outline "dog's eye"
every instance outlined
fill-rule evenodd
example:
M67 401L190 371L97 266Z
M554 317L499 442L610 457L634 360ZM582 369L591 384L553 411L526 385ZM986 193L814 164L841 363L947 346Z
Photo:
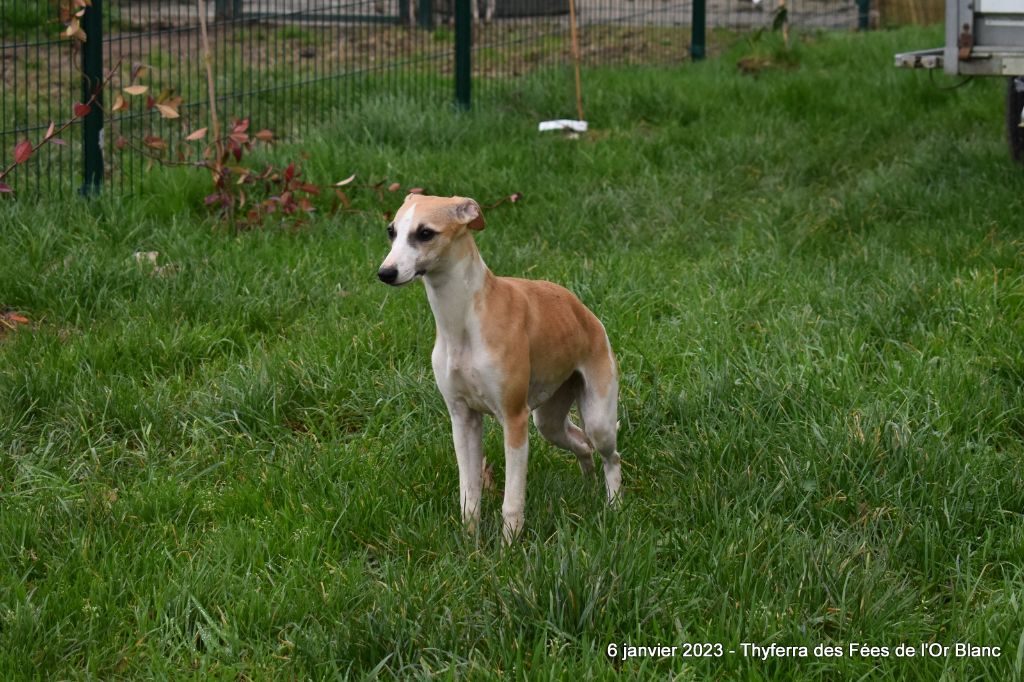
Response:
M387 228L387 233L389 240L394 240L396 236L396 232L393 224L389 224Z
M416 236L419 241L424 242L431 240L437 233L433 230L429 228L424 225L420 225L416 232Z

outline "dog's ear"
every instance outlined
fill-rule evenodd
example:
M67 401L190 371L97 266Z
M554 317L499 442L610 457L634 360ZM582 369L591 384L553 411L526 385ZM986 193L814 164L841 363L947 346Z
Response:
M455 215L458 223L466 225L469 229L478 230L482 230L485 226L485 221L480 206L475 200L471 199L458 198L458 202L455 208Z

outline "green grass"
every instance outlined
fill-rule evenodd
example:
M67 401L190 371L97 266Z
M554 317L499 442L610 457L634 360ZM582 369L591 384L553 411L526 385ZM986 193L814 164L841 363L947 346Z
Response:
M271 228L231 237L204 217L202 174L160 173L151 178L151 193L128 201L6 202L0 208L0 300L34 321L0 340L0 678L251 679L364 676L562 679L674 676L680 679L1013 679L1022 673L1024 562L1024 280L1021 215L1024 171L1008 162L1002 128L1002 83L982 78L961 89L940 91L925 75L891 69L891 53L939 44L937 31L822 35L800 45L796 68L763 69L755 79L734 68L745 44L708 63L661 69L599 69L583 74L593 136L574 141L535 133L536 120L573 115L571 75L521 81L470 116L428 102L381 96L326 126L303 142L308 174L324 182L356 173L489 200L520 190L526 200L490 211L478 245L495 273L553 279L571 288L604 320L621 364L621 437L627 501L620 511L605 510L600 489L581 481L574 459L533 437L525 537L511 551L500 548L500 498L486 496L481 539L465 538L458 522L457 474L447 417L430 372L433 320L419 286L394 292L374 281L387 247L383 221L367 216L317 219L298 231ZM999 658L685 659L606 660L606 645L688 642L807 645L966 643L1003 647ZM130 262L135 250L156 250L176 271L157 277ZM484 445L501 473L500 433L491 423Z
M24 38L31 35L35 35L37 31L44 30L50 33L55 33L58 27L56 10L50 6L49 0L0 0L0 16L4 17L0 25L0 37L5 39L18 38Z
M0 38L13 43L20 42L32 42L38 40L58 40L58 36L64 27L59 20L59 13L56 0L0 0ZM108 30L119 27L121 12L116 3L106 4L104 12L109 19L107 25ZM14 59L16 54L12 53L4 59Z

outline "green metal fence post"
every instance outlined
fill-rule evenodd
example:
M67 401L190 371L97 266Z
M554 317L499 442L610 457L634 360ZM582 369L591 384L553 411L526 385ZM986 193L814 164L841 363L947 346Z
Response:
M695 61L704 60L706 51L706 0L694 0L692 5L691 48L690 52L691 58Z
M870 0L857 0L858 12L858 30L863 31L869 30Z
M471 7L470 0L455 0L455 96L458 106L467 110L471 107L471 67L472 27Z
M417 20L419 27L427 30L431 30L434 28L433 17L433 0L418 0L418 7Z
M409 26L410 24L410 3L417 0L398 0L399 18L402 25Z
M83 118L83 184L79 191L83 196L98 193L101 189L104 173L101 140L103 132L103 114L101 85L103 81L102 0L93 0L91 6L86 8L81 24L82 28L86 35L86 40L82 48L82 103L87 102L96 94L89 113Z

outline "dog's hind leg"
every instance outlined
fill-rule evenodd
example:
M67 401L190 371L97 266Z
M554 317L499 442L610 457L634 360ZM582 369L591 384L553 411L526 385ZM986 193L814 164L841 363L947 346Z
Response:
M608 355L595 358L583 371L583 386L579 393L579 406L585 434L601 456L609 504L615 504L620 500L621 474L621 463L617 445L617 404L618 386L617 373L614 361L609 351Z
M569 419L569 411L582 387L582 381L579 375L574 373L547 401L533 411L533 420L542 437L555 446L569 451L576 455L581 471L586 475L593 475L594 471L593 448L585 433Z

